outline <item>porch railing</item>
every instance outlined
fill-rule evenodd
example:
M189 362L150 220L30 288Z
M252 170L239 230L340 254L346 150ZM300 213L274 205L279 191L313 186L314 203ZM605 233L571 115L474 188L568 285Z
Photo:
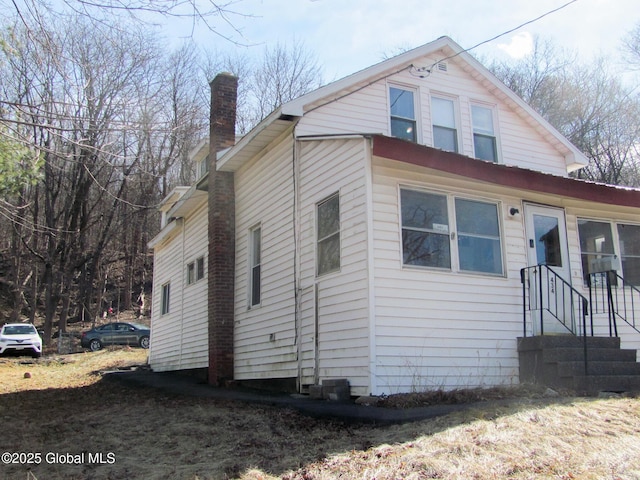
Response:
M540 335L544 335L544 328L545 318L558 322L568 332L574 335L583 337L584 374L589 375L588 358L587 325L587 316L589 312L589 303L586 297L579 292L568 282L547 265L539 265L521 269L521 274L523 310L523 336L527 337L527 318L531 319L531 330L536 333L535 322L539 322L538 331ZM593 323L590 321L590 335L593 336Z
M623 321L640 334L640 289L624 280L615 270L605 272L591 273L588 278L591 318L596 314L608 314L609 336L618 336L618 319Z
M521 277L523 301L523 336L527 337L527 318L530 318L532 331L537 331L540 335L544 335L544 318L552 319L562 325L567 332L577 336L587 336L587 317L589 313L587 298L583 295L568 282L547 265L537 265L521 269ZM593 336L593 326L590 322L590 335Z

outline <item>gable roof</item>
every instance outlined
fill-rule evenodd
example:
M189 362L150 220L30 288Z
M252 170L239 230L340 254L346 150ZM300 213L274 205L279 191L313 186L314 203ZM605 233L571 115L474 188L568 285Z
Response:
M438 39L367 68L324 86L284 104L268 116L223 155L218 160L218 170L234 171L294 125L299 118L308 113L406 69L422 67L427 72L443 60L454 61L495 95L510 106L562 154L568 171L574 171L588 164L588 159L569 141L486 68L449 37L443 36ZM414 65L414 62L442 51L446 56L434 61L431 66Z

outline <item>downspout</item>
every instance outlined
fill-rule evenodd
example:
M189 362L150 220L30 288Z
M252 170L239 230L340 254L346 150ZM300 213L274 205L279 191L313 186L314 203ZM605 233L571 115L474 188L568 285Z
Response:
M184 217L175 220L180 222L182 231L181 254L181 260L180 271L181 281L180 279L181 286L180 290L181 294L181 301L179 323L180 321L179 346L178 370L182 370L183 348L184 313L185 303L184 305L185 289L185 249L186 227Z
M302 332L300 316L302 292L299 275L300 269L300 239L299 233L300 229L299 192L299 187L298 143L295 133L295 128L292 131L292 162L293 204L292 208L293 218L294 261L293 266L294 270L293 274L294 290L294 319L297 374L296 388L299 393L302 389Z

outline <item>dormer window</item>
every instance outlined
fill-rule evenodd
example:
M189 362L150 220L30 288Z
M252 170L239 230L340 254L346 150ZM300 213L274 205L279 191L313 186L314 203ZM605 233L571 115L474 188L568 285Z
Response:
M417 138L416 117L415 113L414 92L410 90L393 86L389 88L390 106L390 114L391 136L416 142Z
M479 159L497 162L498 158L497 151L497 145L494 127L493 114L493 109L476 105L471 105L473 127L474 147L475 157Z
M454 101L450 99L435 97L431 97L432 109L433 141L434 147L447 151L454 152L458 152L458 135L457 131Z

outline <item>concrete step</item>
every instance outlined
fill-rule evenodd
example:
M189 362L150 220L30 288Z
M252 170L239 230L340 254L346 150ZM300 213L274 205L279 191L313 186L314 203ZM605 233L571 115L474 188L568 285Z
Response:
M614 348L588 348L587 357L590 362L598 361L611 362L636 362L637 350ZM581 347L560 347L556 348L544 348L542 354L542 359L544 363L554 363L566 361L584 361L584 349Z
M632 362L589 361L587 366L589 375L605 375L609 376L628 375L640 375L640 363ZM557 373L560 378L564 377L583 376L585 373L585 365L583 361L571 361L567 362L557 362Z
M517 338L518 344L518 351L524 351L539 350L549 348L571 347L578 348L584 346L584 337L579 337L572 335L545 335L547 336L521 337ZM588 349L603 348L620 348L620 337L590 337L586 337Z
M589 376L576 376L572 378L569 387L576 391L592 395L602 391L613 392L640 392L640 376L636 375L591 375Z

